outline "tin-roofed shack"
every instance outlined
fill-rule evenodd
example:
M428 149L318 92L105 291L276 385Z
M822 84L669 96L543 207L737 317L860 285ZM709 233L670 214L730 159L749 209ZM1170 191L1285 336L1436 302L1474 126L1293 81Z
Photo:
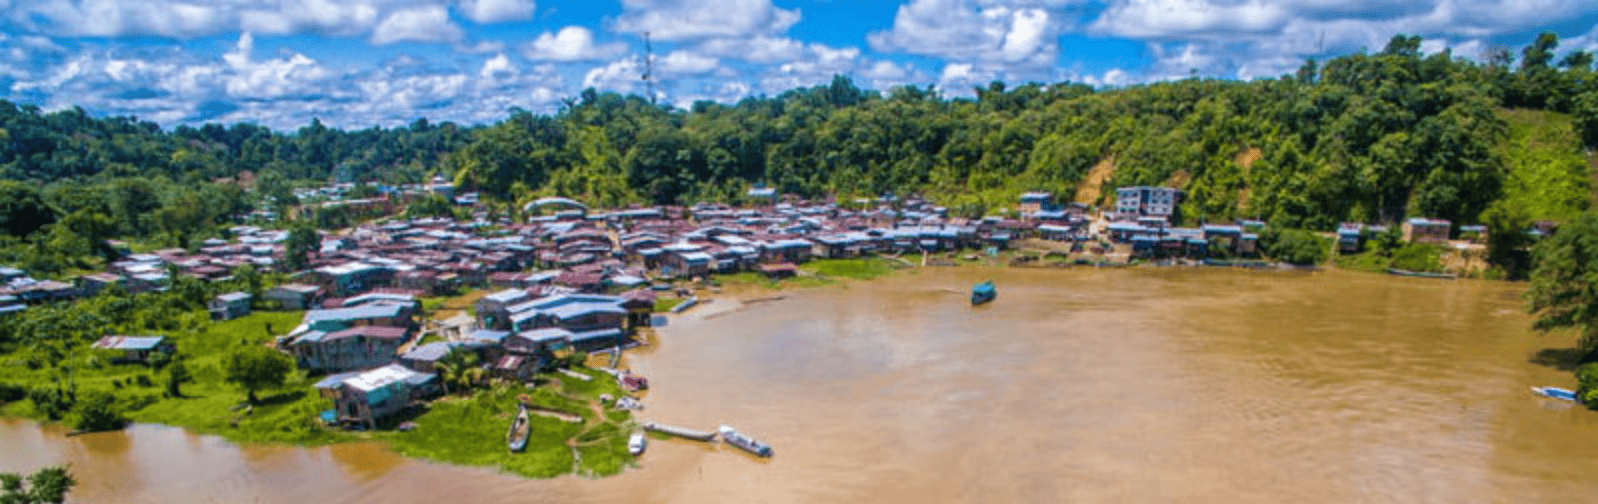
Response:
M92 349L109 353L113 362L147 362L152 355L159 352L169 354L175 351L175 346L163 336L130 336L112 335L101 338L92 345Z

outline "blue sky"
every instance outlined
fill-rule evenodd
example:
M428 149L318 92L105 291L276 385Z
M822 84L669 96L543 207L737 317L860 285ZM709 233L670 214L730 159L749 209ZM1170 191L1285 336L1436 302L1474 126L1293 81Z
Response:
M53 110L77 105L94 115L130 115L169 126L207 122L252 122L276 128L294 129L316 118L337 127L400 126L419 118L475 124L499 120L512 106L545 113L586 87L643 94L643 33L651 34L657 99L684 107L696 100L730 101L828 82L833 74L847 74L863 87L882 90L901 84L935 85L947 95L964 96L986 82L1067 81L1116 86L1196 75L1238 79L1270 77L1293 71L1305 58L1379 49L1397 32L1423 35L1427 52L1449 49L1457 56L1475 58L1494 46L1518 50L1542 31L1553 31L1563 38L1559 51L1598 50L1598 0L873 0L0 0L0 97Z

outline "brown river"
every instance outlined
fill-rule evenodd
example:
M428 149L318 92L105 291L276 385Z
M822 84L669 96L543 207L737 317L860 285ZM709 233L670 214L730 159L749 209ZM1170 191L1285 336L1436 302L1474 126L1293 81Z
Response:
M733 293L672 320L655 345L630 352L626 365L651 378L642 418L707 430L728 423L774 446L776 457L761 461L724 446L653 440L638 467L608 479L526 480L483 470L409 460L372 445L302 448L244 446L159 425L67 439L60 429L0 419L0 472L70 461L80 481L71 501L104 503L583 502L587 503L1162 502L1201 503L1450 503L1590 502L1598 492L1598 414L1530 394L1529 385L1573 386L1569 373L1530 361L1540 350L1571 346L1569 334L1538 335L1521 311L1520 284L1395 278L1343 272L1295 273L1168 269L989 270L968 268L930 269L852 286L785 293L786 299L739 306L736 297L771 296L770 292ZM969 284L990 278L999 285L999 300L973 309L966 300Z

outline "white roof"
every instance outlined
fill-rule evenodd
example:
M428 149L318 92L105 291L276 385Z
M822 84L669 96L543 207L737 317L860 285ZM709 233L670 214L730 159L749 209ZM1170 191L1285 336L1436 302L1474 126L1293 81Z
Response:
M367 371L349 379L345 382L352 387L364 391L369 391L397 382L403 381L412 376L420 374L397 364L391 364L386 366Z

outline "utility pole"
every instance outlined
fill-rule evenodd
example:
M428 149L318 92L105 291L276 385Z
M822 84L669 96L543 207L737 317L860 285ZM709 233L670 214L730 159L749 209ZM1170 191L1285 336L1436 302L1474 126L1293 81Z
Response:
M649 39L649 32L644 32L644 38L646 49L646 56L644 61L645 67L642 79L645 83L649 101L653 106L656 102L656 98L653 91L652 68L652 48Z

